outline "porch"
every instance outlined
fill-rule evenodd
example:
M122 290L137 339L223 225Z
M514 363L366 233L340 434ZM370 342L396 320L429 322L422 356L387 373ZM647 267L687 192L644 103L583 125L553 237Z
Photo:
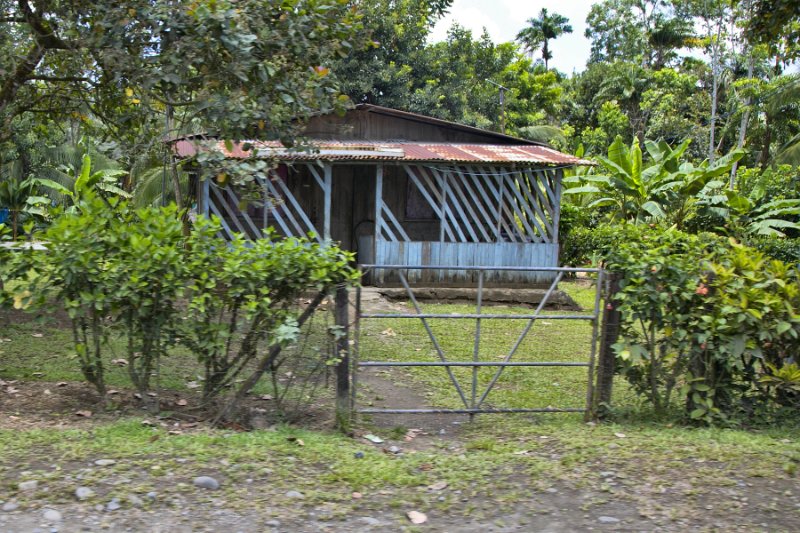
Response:
M279 237L301 237L310 234L320 242L334 242L357 254L358 263L389 265L435 265L454 268L443 270L405 270L410 284L420 285L476 286L475 271L457 268L480 266L533 267L557 267L562 166L512 162L466 164L448 161L405 161L409 151L374 150L330 154L327 159L286 161L256 181L261 198L246 200L240 190L219 187L208 179L198 181L198 212L221 218L227 238L239 232L250 238L264 238L271 226ZM552 272L497 270L483 280L488 286L505 287L547 283L552 280ZM366 282L382 286L397 285L396 275L378 269Z

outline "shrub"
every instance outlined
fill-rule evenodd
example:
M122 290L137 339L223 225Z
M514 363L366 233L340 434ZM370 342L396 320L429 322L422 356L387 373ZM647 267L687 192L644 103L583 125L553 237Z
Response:
M779 261L770 261L757 251L709 234L689 235L673 230L637 239L629 238L608 256L608 267L621 275L620 290L616 298L622 318L620 339L615 346L622 372L637 391L662 413L671 405L675 391L681 393L689 418L705 422L727 421L740 414L751 414L767 404L794 405L798 396L784 386L779 394L764 384L794 361L800 347L800 273ZM748 406L750 413L741 413L741 405Z
M603 224L593 228L577 227L562 240L560 259L562 265L571 266L582 266L600 263L621 243L633 240L639 241L651 234L655 235L661 230L656 226L639 225L622 222Z
M204 396L207 401L243 381L223 413L228 413L274 364L283 346L295 339L300 326L336 285L356 283L357 273L350 265L352 257L336 247L302 239L245 241L241 237L228 242L222 238L220 221L201 219L188 237L184 237L176 207L132 209L123 201L100 199L90 195L75 213L60 216L43 235L48 244L46 253L15 253L13 261L3 267L0 277L5 283L7 298L18 308L33 309L54 301L63 303L71 321L76 357L85 378L105 398L104 348L111 334L120 334L126 341L128 377L152 410L159 407L149 399L150 378L159 361L177 341L189 347L206 373ZM305 293L310 293L310 303L303 308L296 304Z
M788 264L796 265L800 264L800 238L793 238L795 239L775 237L761 237L750 240L749 244L767 256L784 262Z
M271 232L266 239L251 242L238 238L228 243L216 237L221 229L215 221L200 221L190 237L187 261L190 271L190 297L185 321L181 324L181 340L196 354L204 369L204 401L209 402L234 385L241 377L247 376L234 397L241 399L265 373L272 371L282 347L296 339L299 329L328 293L338 285L355 283L358 274L350 265L353 256L335 247L304 239L273 239ZM309 293L310 302L301 312L295 304L304 293ZM228 415L232 406L224 409L222 415Z
M583 266L597 262L598 257L605 255L604 251L610 249L618 239L619 229L611 225L602 225L595 228L578 227L569 232L562 240L560 256L561 264L568 266Z
M8 276L16 307L41 307L53 301L62 303L70 318L77 361L86 380L93 384L103 399L106 392L103 350L113 330L121 330L127 341L127 367L132 383L143 394L149 390L150 376L159 357L165 353L171 337L170 331L178 310L176 303L182 293L186 272L182 255L183 246L180 223L175 208L132 210L123 202L108 202L91 195L83 201L79 211L59 217L42 235L48 251L17 256L24 263ZM146 402L150 396L142 395Z

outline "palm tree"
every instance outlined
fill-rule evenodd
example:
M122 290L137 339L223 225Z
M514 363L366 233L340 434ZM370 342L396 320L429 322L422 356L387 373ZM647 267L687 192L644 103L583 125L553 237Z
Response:
M527 20L528 26L519 32L516 39L528 53L533 54L533 52L541 47L542 57L545 63L545 68L547 71L549 59L552 59L552 53L549 47L549 41L558 37L563 34L574 32L572 27L569 23L569 19L557 13L549 14L546 8L543 8L537 18L531 18Z

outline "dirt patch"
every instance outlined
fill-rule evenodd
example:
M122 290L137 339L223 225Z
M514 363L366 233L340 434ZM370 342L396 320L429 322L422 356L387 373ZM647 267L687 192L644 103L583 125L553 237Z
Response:
M427 401L422 390L418 386L411 384L407 378L402 377L399 369L382 369L369 367L359 371L357 385L359 393L357 408L374 409L423 409L432 407ZM463 424L469 423L469 415L426 413L396 413L386 414L370 413L359 415L360 421L369 426L373 425L382 430L394 430L400 434L404 430L413 429L422 430L412 446L417 449L427 449L434 438L449 439L457 437ZM403 439L398 439L397 444L402 446Z

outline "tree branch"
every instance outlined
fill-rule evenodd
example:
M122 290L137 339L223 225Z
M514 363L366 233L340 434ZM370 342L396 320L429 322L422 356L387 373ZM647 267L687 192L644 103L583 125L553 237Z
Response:
M25 20L30 26L34 33L34 37L39 45L46 49L51 49L72 50L79 47L76 43L64 41L56 35L50 23L43 18L41 12L37 13L33 11L27 0L18 0L18 6L23 15Z
M0 90L0 112L3 112L11 102L13 102L19 90L22 86L31 76L41 61L44 55L46 49L36 42L28 52L24 60L18 64L14 72L5 82Z
M50 76L30 76L26 79L31 80L36 80L58 82L88 82L92 80L90 78L82 77L66 76L62 77Z

